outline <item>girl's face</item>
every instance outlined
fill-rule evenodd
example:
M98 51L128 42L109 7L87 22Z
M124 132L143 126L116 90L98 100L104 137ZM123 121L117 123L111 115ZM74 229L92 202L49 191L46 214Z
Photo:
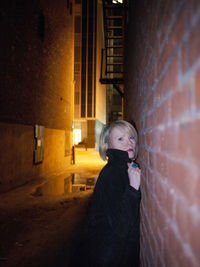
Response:
M129 135L131 134L118 128L115 128L111 131L110 136L110 140L111 148L126 151L128 152L128 155L130 159L134 158L135 153L136 141L134 137L135 136Z

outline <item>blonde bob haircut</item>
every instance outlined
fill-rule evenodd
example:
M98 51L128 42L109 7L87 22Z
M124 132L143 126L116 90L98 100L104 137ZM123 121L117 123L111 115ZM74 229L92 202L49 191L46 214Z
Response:
M134 159L137 157L138 147L137 143L138 137L136 130L133 125L126 121L122 120L117 120L119 121L116 121L104 126L102 129L100 136L99 143L99 153L102 159L105 160L107 159L106 154L106 152L108 148L112 148L110 142L110 134L114 128L118 128L120 130L124 132L126 132L135 138L136 144Z

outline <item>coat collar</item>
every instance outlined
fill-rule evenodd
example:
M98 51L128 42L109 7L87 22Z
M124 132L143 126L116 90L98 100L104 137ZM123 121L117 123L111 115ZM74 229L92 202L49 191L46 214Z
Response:
M116 164L125 164L127 167L127 163L131 161L130 160L128 156L128 152L126 151L124 151L116 149L108 149L106 152L106 154L108 158L108 162L109 162Z

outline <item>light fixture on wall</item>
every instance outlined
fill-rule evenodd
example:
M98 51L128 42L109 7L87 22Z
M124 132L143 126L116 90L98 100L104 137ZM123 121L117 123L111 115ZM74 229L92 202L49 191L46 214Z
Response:
M112 0L112 3L115 4L122 4L123 2L123 0Z

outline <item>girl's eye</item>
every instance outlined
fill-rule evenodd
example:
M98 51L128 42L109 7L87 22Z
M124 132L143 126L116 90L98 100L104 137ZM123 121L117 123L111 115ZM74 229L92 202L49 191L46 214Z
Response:
M120 141L122 141L124 139L121 137L117 139Z
M134 136L130 136L130 140L135 140Z

